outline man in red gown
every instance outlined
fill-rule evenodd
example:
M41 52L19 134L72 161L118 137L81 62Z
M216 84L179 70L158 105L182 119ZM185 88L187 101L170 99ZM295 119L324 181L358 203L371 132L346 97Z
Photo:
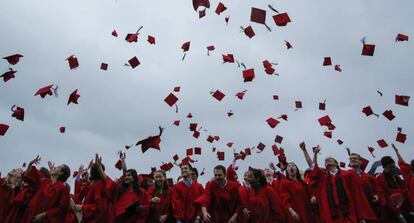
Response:
M222 223L220 222L236 223L238 216L240 212L240 200L238 184L226 179L226 169L223 165L219 165L214 168L214 180L208 182L204 192L195 202L199 204L201 207L204 222Z

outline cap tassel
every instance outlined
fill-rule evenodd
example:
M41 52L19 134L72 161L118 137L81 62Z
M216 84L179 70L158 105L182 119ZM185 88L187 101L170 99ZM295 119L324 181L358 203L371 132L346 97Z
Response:
M277 13L279 13L273 6L269 4L268 7L273 11Z
M366 37L363 37L361 40L361 41L363 44L364 45L365 45L366 39Z
M139 26L141 27L137 30L136 34L139 34L139 32L143 27L144 26Z
M175 104L176 109L176 113L178 113L178 106L179 105Z
M236 60L238 67L240 67L240 62L239 64L238 60Z
M400 127L397 128L398 133L401 133L402 132L402 128Z
M164 128L160 126L159 127L159 135L157 136L161 136L164 130Z
M380 90L377 90L377 92L382 98L383 94Z
M207 56L210 56L209 52L211 51L207 49Z
M242 62L240 65L245 69L247 69L244 63Z
M347 146L346 148L348 156L351 156L351 152L349 148Z
M273 31L271 29L266 23L264 24L268 31L271 32Z
M11 108L11 111L14 112L16 111L14 110L13 110L16 106L17 105L13 105Z
M186 54L185 52L182 58L182 62L185 58L186 56Z
M59 86L57 84L55 88L52 87L53 92L55 97L56 97L60 96L58 94L58 90Z

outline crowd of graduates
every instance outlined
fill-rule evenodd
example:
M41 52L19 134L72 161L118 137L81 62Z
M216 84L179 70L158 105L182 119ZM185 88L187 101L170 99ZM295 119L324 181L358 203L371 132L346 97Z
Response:
M213 168L214 177L204 186L197 181L198 173L197 169L192 167L190 162L180 163L181 175L174 184L163 170L154 170L149 177L145 175L139 175L135 169L127 169L125 154L121 158L123 174L119 179L112 179L105 174L105 167L102 163L102 158L97 154L93 162L87 169L82 166L77 171L73 195L66 181L71 175L70 168L66 165L56 166L49 161L48 168L37 167L42 159L38 156L27 165L25 170L17 169L10 172L5 177L0 179L0 223L30 223L28 222L57 223L93 223L138 222L145 223L168 222L265 223L357 223L368 222L395 223L414 222L414 160L408 165L393 144L398 161L389 156L382 157L383 172L373 176L364 172L362 156L350 152L349 161L349 170L342 169L334 157L326 157L322 167L318 160L319 147L313 151L313 159L309 154L304 143L299 144L309 167L306 171L300 171L294 162L279 163L279 171L272 163L263 170L250 167L244 172L243 180L239 181L235 161L227 167L218 165Z

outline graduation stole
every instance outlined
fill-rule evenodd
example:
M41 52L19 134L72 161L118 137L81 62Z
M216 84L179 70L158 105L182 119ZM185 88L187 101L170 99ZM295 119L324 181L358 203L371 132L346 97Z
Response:
M329 207L332 208L339 208L345 210L347 208L343 209L343 208L348 205L349 201L343 184L343 180L341 174L340 175L341 170L339 169L338 168L338 173L334 176L335 180L334 182L336 186L336 192L338 196L340 207L337 206L335 200L332 182L331 181L331 177L330 173L328 173L329 179L327 183L327 191Z

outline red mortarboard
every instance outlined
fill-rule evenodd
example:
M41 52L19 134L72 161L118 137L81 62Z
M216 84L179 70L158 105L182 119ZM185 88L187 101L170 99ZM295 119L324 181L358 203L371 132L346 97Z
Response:
M395 117L393 114L392 110L386 110L383 114L388 120L392 121Z
M409 102L410 96L399 95L395 95L395 103L399 105L408 106Z
M209 135L206 140L211 143L213 143L214 139L214 137L210 135Z
M159 127L160 133L159 131L159 135L147 137L146 139L141 140L136 143L136 147L137 146L141 144L141 148L143 153L145 153L149 148L153 148L159 150L160 150L160 146L161 138L160 138L162 134L163 130L163 128Z
M219 101L221 101L225 96L226 95L221 92L222 91L216 90L212 95L213 97Z
M138 32L136 33L131 33L127 34L126 38L125 39L128 43L137 42L138 42L138 37L139 33Z
M210 4L209 0L194 0L192 1L194 10L197 11L197 9L201 6L205 7L206 8L210 8Z
M261 151L263 151L264 150L266 146L262 143L260 142L257 146L257 148Z
M247 155L251 155L251 149L249 148L245 148L244 153Z
M175 87L174 87L173 91L176 92L180 92L180 88L181 87L177 86Z
M250 82L255 78L255 74L254 69L246 69L248 70L243 70L242 75L243 73L244 82Z
M207 54L208 56L210 51L214 51L215 50L215 46L214 45L210 45L206 47L207 49Z
M194 154L197 155L201 155L201 148L199 147L195 147L194 150Z
M78 171L74 171L72 177L74 178L78 176L79 174L79 172Z
M401 143L405 143L406 139L406 134L400 133L401 132L397 133L396 140L396 141Z
M275 128L279 123L280 122L272 117L271 117L266 120L266 121L271 128Z
M372 147L369 147L368 145L368 150L373 156L373 152L376 150ZM375 156L374 155L374 157L375 157Z
M204 18L202 17L206 16L206 9L202 9L204 10L200 10L199 13L199 19Z
M67 105L69 105L71 103L78 104L78 100L80 96L77 92L79 90L77 89L71 93L69 97Z
M214 138L217 142L218 141L220 140L220 136L214 136Z
M118 37L118 34L116 30L112 30L114 31L110 34L113 35L111 36Z
M181 125L180 124L180 120L175 120L173 124L177 126Z
M105 72L108 68L108 64L104 63L101 63L101 65L100 69L105 70Z
M184 51L182 52L186 52L189 51L190 47L190 41L183 43L183 46L182 44L181 49Z
M337 143L340 145L344 144L343 143L343 141L339 139L338 138Z
M186 150L186 156L190 156L193 155L193 148L190 148Z
M9 70L11 71L8 71L1 75L0 77L2 77L4 82L6 82L11 79L16 77L15 76L14 74L18 71L15 71L11 69Z
M362 112L367 116L369 116L373 114L374 114L372 108L370 106L366 106L368 107L363 108Z
M189 127L190 131L196 131L197 127L198 124L196 123L190 123Z
M410 38L406 35L398 33L398 34L395 39L395 41L408 41L409 39Z
M326 126L330 124L331 124L332 121L331 120L329 116L327 115L325 116L324 116L318 119L318 121L321 126Z
M25 113L23 108L19 107L17 107L14 105L11 109L13 111L12 116L13 117L17 119L17 120L24 121L24 113ZM14 111L13 108L14 108L16 107L16 109Z
M285 40L285 44L287 48L288 49L294 48L293 47L290 42L289 42Z
M323 66L331 66L332 64L331 57L324 57Z
M173 160L176 161L180 158L179 157L176 153L173 157Z
M118 160L116 164L115 163L115 167L119 170L122 170L122 161L120 160Z
M295 105L296 109L298 109L302 108L302 102L300 101L295 101Z
M164 100L170 107L174 105L178 100L178 99L174 94L170 93Z
M223 160L225 159L225 152L221 152L219 151L218 150L217 155L218 160L222 161Z
M275 140L275 142L281 144L283 140L283 137L278 135L276 135Z
M362 40L363 46L362 52L361 54L365 56L373 56L374 54L375 49L375 45L371 44L366 44L365 41L365 36Z
M247 37L251 38L255 36L255 33L252 27L250 26L249 26L244 29L243 30L246 36L249 36Z
M227 8L222 2L218 2L220 3L218 4L215 11L217 15L219 15L227 9Z
M198 139L200 135L200 132L198 131L194 131L193 133L193 137Z
M4 136L9 128L10 127L6 124L0 124L0 135L3 136Z
M326 110L326 106L325 102L321 102L320 104L319 102L319 110Z
M325 125L329 128L327 129L331 131L334 130L335 130L336 127L334 127L336 126L331 123L327 124L329 125Z
M45 98L46 95L53 95L52 86L54 85L49 85L47 86L46 86L42 88L41 88L36 92L34 96L40 95L43 98Z
M242 100L245 94L245 91L241 92L236 93L236 95L235 96L241 100Z
M223 53L222 57L223 59L223 63L227 63L226 62L230 63L234 63L235 59L234 61L234 57L233 54L229 54L225 55Z
M140 65L140 62L136 56L135 56L128 61L128 62L130 66L134 69L135 68L139 65Z
M170 162L165 164L164 164L160 166L160 169L166 172L167 172L173 168L175 166Z
M279 96L277 95L273 95L273 100L279 100Z
M251 16L250 20L253 22L259 23L261 24L265 24L266 16L266 11L264 10L252 7L251 10Z
M73 55L69 56L66 60L68 60L69 66L71 70L73 69L77 69L75 68L79 67L79 65L77 57Z
M345 163L341 161L339 165L340 165L341 168L345 168L346 164Z
M154 37L150 35L148 35L147 39L148 43L153 44L155 44L155 37Z
M332 138L332 131L326 131L328 132L324 132L324 136L326 136L328 138Z
M273 18L277 26L286 26L287 24L287 23L291 22L289 15L286 13L279 13L281 14L274 15Z
M340 65L335 65L334 69L336 70L334 71L342 72L342 68L341 70Z
M382 140L378 140L377 142L380 147L383 148L387 147L388 145L384 139L380 139Z
M230 149L233 145L233 142L229 142L226 144Z
M212 149L212 152L215 152L216 150L216 148L214 146Z
M185 117L189 118L192 118L193 117L191 113L187 113L189 114Z
M167 182L170 188L172 188L174 186L173 179L171 178L167 178Z
M19 54L13 54L15 55L6 56L8 57L3 57L3 59L6 59L10 65L16 65L19 61L22 56L23 58L23 55Z
M65 133L66 128L64 127L60 127L59 129L60 133Z
M228 117L230 117L234 115L234 114L231 110L227 113Z

